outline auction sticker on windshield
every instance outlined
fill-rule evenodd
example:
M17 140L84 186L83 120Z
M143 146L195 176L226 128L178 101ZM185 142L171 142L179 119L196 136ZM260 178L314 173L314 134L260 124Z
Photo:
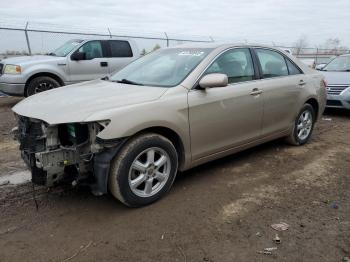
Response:
M179 53L177 54L180 56L201 56L205 53L203 51L199 51L193 50L195 51L182 51Z

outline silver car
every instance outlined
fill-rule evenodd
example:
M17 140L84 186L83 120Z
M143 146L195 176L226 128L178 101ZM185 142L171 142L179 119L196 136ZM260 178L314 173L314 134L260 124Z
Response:
M10 58L0 61L0 91L10 95L23 96L29 96L34 94L61 86L104 77L122 68L126 65L139 57L139 51L134 41L123 39L111 39L107 40L97 39L90 39L88 40L71 40L47 55L39 55L18 57Z
M318 71L311 69L283 51L266 46L248 45L212 44L174 47L160 50L140 58L105 80L96 80L48 91L27 98L12 108L19 120L17 135L22 156L32 172L32 182L52 187L63 180L79 182L86 178L91 178L93 194L99 195L111 192L117 199L130 206L140 206L150 204L164 195L172 185L178 170L183 171L204 163L283 136L293 145L302 145L309 141L315 123L324 110L326 99L326 92L323 77Z
M321 72L325 77L327 84L327 107L340 108L350 109L350 54L345 54L347 55L342 55L337 57L332 60L326 65L321 69Z

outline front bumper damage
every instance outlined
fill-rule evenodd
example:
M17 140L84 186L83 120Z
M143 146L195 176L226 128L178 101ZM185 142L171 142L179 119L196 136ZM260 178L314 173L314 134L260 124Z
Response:
M111 141L100 140L96 135L105 128L108 122L81 123L73 123L54 125L49 125L43 121L22 116L18 116L18 128L14 130L15 137L20 143L21 156L31 171L33 183L46 186L51 187L62 182L70 182L76 184L82 181L90 181L93 193L97 195L101 195L107 193L107 184L109 172L110 162L117 153L123 143L124 139L119 139Z

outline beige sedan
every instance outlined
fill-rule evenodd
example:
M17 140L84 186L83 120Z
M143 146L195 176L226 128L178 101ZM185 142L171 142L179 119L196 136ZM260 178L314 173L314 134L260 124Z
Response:
M302 145L309 141L315 123L324 110L326 98L325 84L322 76L316 71L309 68L284 51L266 46L250 45L224 45L212 44L174 47L158 50L135 61L106 80L96 80L44 92L25 99L13 108L19 120L17 136L21 144L22 157L31 169L33 183L52 186L64 180L77 184L82 180L92 181L91 187L94 194L101 195L109 191L126 205L135 207L149 204L159 199L171 188L178 170L186 170L198 165L274 139L285 137L292 145Z

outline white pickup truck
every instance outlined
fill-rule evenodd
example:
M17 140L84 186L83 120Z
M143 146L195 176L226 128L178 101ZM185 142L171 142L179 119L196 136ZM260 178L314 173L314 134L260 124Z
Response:
M2 60L0 62L0 91L10 95L23 96L29 96L43 91L62 86L104 77L114 72L119 70L140 56L140 53L135 42L130 39L93 39L83 40L81 39L69 41L48 55L40 55L16 57Z

